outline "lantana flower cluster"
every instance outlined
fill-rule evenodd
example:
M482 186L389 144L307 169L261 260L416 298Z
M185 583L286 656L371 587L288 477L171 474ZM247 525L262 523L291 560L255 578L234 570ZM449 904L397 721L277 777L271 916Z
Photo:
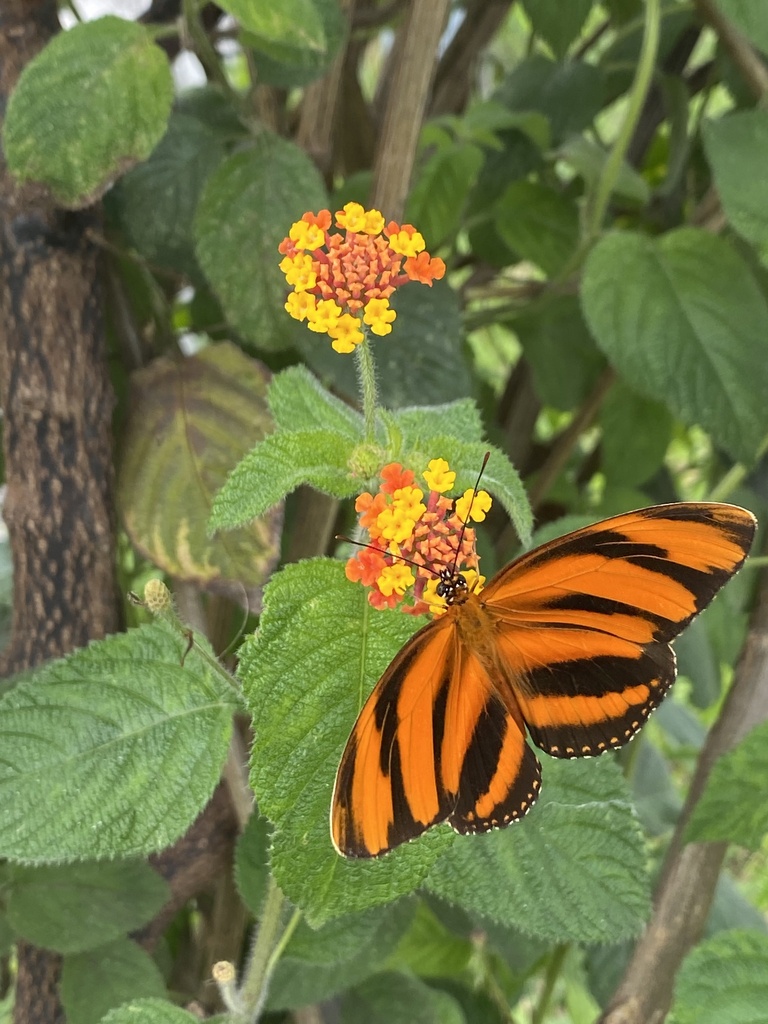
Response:
M485 578L479 575L474 529L465 525L469 520L482 522L493 502L488 492L468 490L455 500L446 494L454 488L456 474L443 458L431 460L422 476L428 492L417 485L414 472L397 463L389 463L381 470L379 491L375 495L365 491L355 500L360 523L367 531L371 542L347 561L346 578L369 587L368 600L374 608L393 608L401 604L403 612L442 614L446 609L445 601L436 594L439 570L455 567L466 577L470 588L478 592Z
M293 290L284 307L294 319L306 321L310 330L330 335L333 349L341 353L350 353L365 339L364 324L376 335L385 336L391 332L396 315L388 300L398 287L412 280L430 285L445 275L445 265L442 259L429 256L423 236L410 224L385 223L383 215L376 209L366 210L360 204L351 202L335 213L335 227L341 231L331 233L331 211L308 212L292 225L288 236L280 243L279 252L284 256L279 266Z

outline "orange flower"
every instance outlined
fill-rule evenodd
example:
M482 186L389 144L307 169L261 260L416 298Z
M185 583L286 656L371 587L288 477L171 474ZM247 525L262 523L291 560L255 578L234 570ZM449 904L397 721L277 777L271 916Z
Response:
M398 463L391 463L382 468L380 489L375 495L365 492L358 497L355 504L361 526L368 530L372 546L360 549L347 563L347 578L369 587L368 600L374 608L393 608L399 605L408 614L443 614L446 602L436 594L437 574L444 568L456 569L466 576L475 590L480 590L483 580L477 573L478 559L475 547L475 532L465 522L473 492L467 492L456 502L442 492L452 489L456 476L444 459L433 459L421 476L430 488L428 496L414 485L415 474ZM472 519L485 518L491 498L482 490L473 496ZM458 508L460 502L463 506L461 515Z

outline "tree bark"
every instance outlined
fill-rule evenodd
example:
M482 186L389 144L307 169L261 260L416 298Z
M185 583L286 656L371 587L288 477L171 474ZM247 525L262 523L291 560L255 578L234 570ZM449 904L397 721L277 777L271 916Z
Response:
M111 419L113 399L105 362L101 296L97 270L98 252L87 236L98 215L92 210L72 214L55 206L39 188L15 184L3 160L0 166L0 397L4 418L4 450L7 488L4 512L13 560L13 619L11 640L0 656L0 676L13 675L119 629L120 619L115 561ZM59 28L54 0L5 0L0 11L0 100L3 110L22 70ZM21 1024L51 1024L65 1020L58 994L59 957L23 942L19 944L15 1021Z

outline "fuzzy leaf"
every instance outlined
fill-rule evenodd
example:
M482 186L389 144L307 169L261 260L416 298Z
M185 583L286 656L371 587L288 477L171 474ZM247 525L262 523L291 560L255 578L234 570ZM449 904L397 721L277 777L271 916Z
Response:
M427 888L442 898L531 935L557 942L612 942L638 933L649 911L649 883L642 837L623 779L616 765L608 760L584 762L560 762L545 759L541 799L522 822L508 828L456 843L437 863L427 879Z
M354 442L359 441L363 435L363 418L359 413L325 389L306 367L299 365L290 367L275 376L269 386L268 401L278 430L288 432L319 430L333 431Z
M386 857L371 861L346 860L337 854L330 841L328 821L333 784L342 749L362 703L389 662L421 621L397 612L374 611L367 602L364 587L346 580L342 563L322 558L287 566L266 587L260 630L241 649L240 672L254 727L251 779L260 807L275 825L271 863L275 878L288 899L302 909L313 927L343 914L389 902L415 888L453 837L449 829L433 830L416 842L401 846Z
M5 154L12 172L22 181L40 181L50 189L58 204L77 209L95 202L118 175L148 156L165 132L173 98L172 77L165 53L155 44L147 27L109 15L59 33L24 69L8 105L3 140Z
M362 1020L368 1024L465 1024L465 1019L459 1005L453 997L429 986L411 975L398 972L385 972L376 975L364 982L347 995L342 1002L341 1024L359 1024Z
M755 932L733 930L718 935L695 948L685 960L677 978L673 1011L675 1024L761 1024L765 1021L768 1002L768 935Z
M232 323L246 339L264 350L276 350L294 345L298 331L307 329L293 321L284 309L287 286L279 267L280 257L277 248L295 220L308 210L318 210L326 204L325 188L313 163L297 146L264 130L249 148L230 157L208 178L199 203L195 224L198 260Z
M101 1020L100 1024L199 1024L199 1018L166 1001L156 998L136 999L111 1011Z
M758 247L764 259L768 258L768 185L763 171L768 163L768 112L760 107L752 110L740 111L714 120L703 122L702 133L707 156L712 168L718 192L729 220L737 232ZM764 21L768 32L768 17Z
M140 861L110 861L36 867L10 866L8 886L6 892L8 920L18 934L35 945L63 953L75 953L103 945L146 923L159 911L169 896L168 886L148 864Z
M430 459L436 457L437 453L429 452L427 445L434 436L443 434L461 439L468 442L472 441L481 442L483 437L483 426L479 411L474 401L470 399L461 399L444 405L407 408L397 410L391 417L391 421L400 433L400 443L403 452L423 452Z
M235 851L235 880L238 891L248 910L258 919L261 914L263 901L266 893L269 875L269 822L255 810L251 815L237 843Z
M118 482L118 500L131 541L148 559L174 577L242 601L244 595L251 609L259 606L259 589L278 558L281 508L258 520L251 518L240 530L211 538L205 533L213 499L232 467L269 431L272 422L266 407L267 372L263 366L226 341L203 349L198 355L180 360L159 358L133 376L129 419L125 431L124 455Z
M758 850L768 830L768 804L756 795L768 788L768 722L755 728L732 750L722 756L714 766L703 794L695 808L685 836L690 841L725 841L738 843L752 850Z
M127 1001L148 997L146 1001L163 1007L172 1005L163 1000L166 988L159 970L151 956L132 941L125 938L86 952L65 957L62 971L61 988L62 1000L68 1020L82 1024L97 1024L103 1019L114 1020L113 1015L122 1012L112 1008L121 1007L125 1012ZM129 1017L131 1024L176 1024L176 1021L162 1016L146 1016L136 1013ZM179 1023L189 1024L191 1018L184 1014Z
M40 668L29 681L18 685L0 701L0 744L6 752L0 760L0 856L32 864L144 855L167 847L183 833L210 798L225 759L237 697L193 647L180 666L186 642L159 621L124 634L114 635Z
M392 905L376 908L332 920L315 931L302 921L277 965L270 986L268 1005L269 1009L290 1009L322 1001L357 984L381 969L382 961L402 937L413 916L414 904L409 900L401 900Z
M325 430L310 430L291 433L277 432L269 436L243 458L232 472L215 498L209 524L210 530L227 530L241 525L266 512L301 484L308 484L320 491L339 498L352 496L357 490L357 483L349 468L349 461L354 447L353 443L342 435Z
M702 230L685 228L667 233L658 241L639 235L618 232L607 236L594 248L587 261L582 288L585 315L601 349L634 389L650 398L660 399L686 424L700 424L736 458L750 463L764 438L765 396L768 392L768 305L748 266L727 241Z

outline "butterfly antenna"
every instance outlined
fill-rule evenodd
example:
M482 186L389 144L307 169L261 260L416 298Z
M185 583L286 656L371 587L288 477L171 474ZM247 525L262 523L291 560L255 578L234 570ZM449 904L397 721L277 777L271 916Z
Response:
M419 569L422 569L430 573L437 578L441 575L428 565L419 563L399 554L396 555L388 552L393 557L398 559ZM378 548L373 545L358 541L343 535L335 535L335 540L346 542L356 546L373 550L380 551L383 549Z
M469 522L469 518L476 494L482 477L490 457L490 451L485 453L481 467L475 484L473 489L472 496L468 509L467 518L463 523L459 538L453 566L452 572L455 576L465 533Z

